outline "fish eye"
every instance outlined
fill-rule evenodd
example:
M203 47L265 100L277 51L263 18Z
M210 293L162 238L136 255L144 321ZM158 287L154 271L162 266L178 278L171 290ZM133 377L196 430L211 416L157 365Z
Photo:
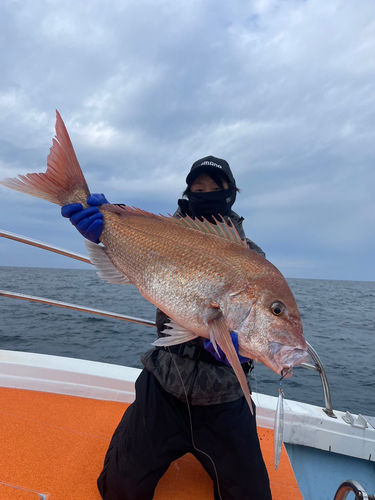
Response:
M276 302L271 305L271 310L273 314L277 316L281 316L283 314L285 307L281 302Z

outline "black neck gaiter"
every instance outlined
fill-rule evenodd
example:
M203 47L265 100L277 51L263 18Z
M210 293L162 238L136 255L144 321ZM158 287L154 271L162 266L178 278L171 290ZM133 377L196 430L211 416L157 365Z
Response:
M189 208L194 215L198 217L203 217L213 223L212 215L213 216L220 221L220 215L224 216L229 214L236 198L236 191L233 187L229 189L205 193L199 192L188 192L187 195L189 202Z

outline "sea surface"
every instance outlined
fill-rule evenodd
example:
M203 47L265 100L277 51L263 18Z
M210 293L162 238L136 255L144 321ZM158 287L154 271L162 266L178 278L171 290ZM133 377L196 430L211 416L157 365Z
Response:
M289 279L289 283L299 305L306 339L318 353L327 374L334 409L375 416L375 283L371 282ZM155 328L56 307L0 296L0 349L17 350L86 359L141 368L140 355L150 348L156 337ZM77 304L154 321L156 307L145 301L134 286L111 285L101 280L93 270L78 270L8 267L0 267L0 289ZM283 387L286 398L313 404L324 407L324 400L322 386L319 375L314 371L298 366L290 379L284 380ZM277 396L278 376L258 362L253 372L251 383L254 391Z

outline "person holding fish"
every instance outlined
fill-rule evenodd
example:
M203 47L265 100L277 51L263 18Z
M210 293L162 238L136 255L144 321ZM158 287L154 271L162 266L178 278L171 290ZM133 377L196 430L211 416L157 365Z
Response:
M63 120L56 110L56 133L47 160L46 173L32 173L2 180L0 184L14 190L49 201L62 207L62 212L86 238L85 244L98 275L110 283L134 285L145 299L157 307L158 338L153 344L157 347L141 356L145 367L136 382L136 398L123 417L112 438L98 482L99 491L104 500L151 500L158 482L172 461L189 452L196 456L213 480L215 500L269 500L271 496L268 477L257 438L255 411L246 374L249 370L249 362L241 356L261 362L283 378L291 376L293 367L310 360L297 303L285 278L254 243L245 239L241 218L231 210L238 191L228 162L214 157L206 157L194 163L187 177L187 187L174 217L156 215L137 208L109 204L103 194L91 194Z
M162 342L176 326L166 313L157 308L156 320L158 335L157 347L145 353L141 359L145 367L136 383L136 400L126 411L112 438L98 482L99 491L104 500L152 500L158 482L173 461L189 452L197 458L213 480L215 500L271 500L271 495L268 476L262 456L257 434L254 403L251 411L235 372L223 351L209 339L195 336L189 340L188 332L180 331L181 338L188 340L177 345L169 345ZM178 203L178 208L174 216L181 219L204 220L215 226L223 220L230 226L234 226L240 238L246 242L249 249L264 257L264 253L253 241L246 239L242 224L243 218L233 211L232 207L239 191L229 165L225 160L210 156L195 161L186 179L187 187ZM103 227L103 215L97 208L108 202L103 194L91 194L87 201L89 208L83 208L80 203L64 205L62 211L85 237L94 243L98 243ZM239 355L238 336L232 331L231 337L243 371L247 375L252 368L252 361Z

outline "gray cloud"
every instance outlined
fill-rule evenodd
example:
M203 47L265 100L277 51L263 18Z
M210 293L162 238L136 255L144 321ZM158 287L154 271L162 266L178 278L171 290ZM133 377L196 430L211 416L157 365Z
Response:
M184 188L186 173L195 159L210 154L226 158L232 166L241 192L235 207L245 218L245 229L287 276L375 280L372 262L374 250L374 197L375 89L375 7L373 2L274 0L220 3L210 0L187 2L166 0L133 2L31 1L8 1L0 7L1 58L0 89L0 178L35 171L43 171L54 130L54 109L61 112L92 191L103 191L111 201L121 201L157 212L172 212ZM71 246L84 253L83 243L66 221L59 218L57 207L0 188L3 228ZM20 265L4 252L4 242L0 242L0 254L5 264ZM47 258L39 260L35 261L53 266Z

